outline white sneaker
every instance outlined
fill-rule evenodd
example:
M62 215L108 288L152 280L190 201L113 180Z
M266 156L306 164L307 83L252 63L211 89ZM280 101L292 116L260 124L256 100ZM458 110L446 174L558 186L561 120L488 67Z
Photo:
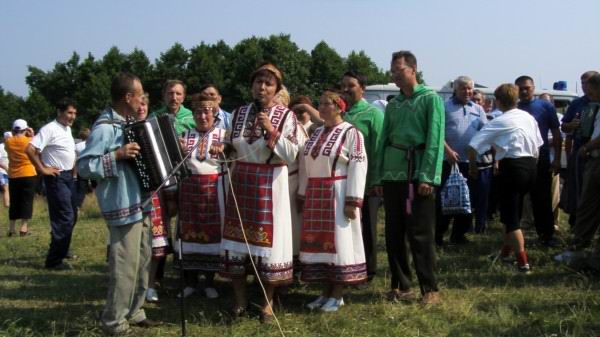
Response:
M313 301L307 304L306 307L311 310L313 310L319 307L320 307L327 302L327 298L323 296L319 296Z
M219 295L215 288L209 287L208 287L204 289L205 294L208 299L215 299L219 297Z
M196 288L187 286L189 287L184 288L183 293L183 298L186 298L190 296L196 292ZM180 293L176 296L179 298L181 298L181 293Z
M338 300L334 298L329 298L326 303L321 306L320 310L324 312L333 312L338 311L339 307L343 306L344 304L343 297Z
M148 288L147 290L146 297L146 301L151 303L158 302L159 300L156 290L153 288Z

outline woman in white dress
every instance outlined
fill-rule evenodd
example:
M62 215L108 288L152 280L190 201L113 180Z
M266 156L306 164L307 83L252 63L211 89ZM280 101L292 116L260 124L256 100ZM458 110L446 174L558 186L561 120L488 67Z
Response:
M182 137L184 150L193 152L186 164L191 174L182 180L179 192L179 225L181 229L183 261L187 285L183 292L184 297L191 295L196 289L197 277L199 272L203 272L206 276L204 291L207 298L217 298L218 294L213 284L215 272L219 271L221 266L220 255L221 250L220 246L225 212L225 198L228 185L226 170L222 155L223 144L227 130L216 127L219 113L217 98L199 93L192 96L191 105L196 128L185 131ZM175 251L180 248L175 244Z
M292 280L292 235L288 175L288 166L295 161L298 152L297 123L294 113L284 106L276 104L274 98L282 86L282 72L271 64L266 64L256 69L251 78L253 103L241 107L233 112L232 125L226 140L234 151L232 157L235 161L231 176L232 193L228 194L222 244L224 266L221 274L232 279L236 300L234 314L244 313L248 303L245 280L250 254L258 270L258 276L266 287L267 300L262 308L262 320L267 323L273 319L272 299L276 287L290 284Z
M305 146L301 156L299 198L303 199L303 219L300 248L300 260L302 264L302 280L306 282L320 282L325 284L322 294L307 306L310 310L318 308L324 312L336 311L343 303L343 290L344 286L367 281L366 263L362 238L359 210L362 205L367 171L367 158L362 134L351 124L343 121L342 116L346 108L346 103L337 92L327 91L319 99L319 113L325 124L314 132Z

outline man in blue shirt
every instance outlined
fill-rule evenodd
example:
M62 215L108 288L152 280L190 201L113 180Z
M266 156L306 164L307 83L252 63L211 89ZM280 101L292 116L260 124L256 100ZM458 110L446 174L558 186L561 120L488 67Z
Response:
M200 93L207 95L207 96L216 98L219 111L217 115L218 120L214 122L216 127L225 129L229 129L231 122L231 114L223 110L220 106L222 98L218 89L214 84L206 84L200 88Z
M468 181L472 206L480 206L478 210L486 219L489 186L492 163L491 159L480 165L479 177L470 177L467 150L468 145L471 139L487 122L487 118L483 108L472 101L474 84L473 80L466 76L459 76L454 82L454 95L445 102L445 156L442 169L442 185L443 187L450 174L452 166L457 163L462 174ZM468 243L464 234L472 228L472 215L468 214L447 216L441 214L440 191L438 189L438 199L436 230L436 244L439 246L443 245L443 237L449 226L451 220L454 219L450 242L457 244ZM479 184L484 184L488 188L477 195ZM485 205L476 201L483 200Z
M544 143L540 149L540 153L537 166L537 175L534 188L531 193L531 199L535 225L538 236L542 244L546 246L553 246L556 244L554 240L554 227L551 191L552 173L556 174L560 171L561 163L562 139L559 127L560 127L555 107L549 102L544 100L534 98L535 85L531 77L524 75L516 79L515 83L519 88L519 99L518 108L528 112L536 119ZM552 141L555 155L551 164L550 160L550 145L548 139L549 131L552 135Z
M599 72L593 71L588 71L581 75L581 85L584 95L572 101L562 119L562 123L561 127L562 131L568 134L568 138L572 139L572 145L567 164L567 177L564 188L567 201L562 205L566 212L570 214L569 219L569 223L573 228L576 223L576 210L582 188L583 174L585 164L585 160L577 154L581 145L588 141L591 134L589 125L593 124L593 115L586 113L591 111L589 107L590 100L588 94L588 80Z

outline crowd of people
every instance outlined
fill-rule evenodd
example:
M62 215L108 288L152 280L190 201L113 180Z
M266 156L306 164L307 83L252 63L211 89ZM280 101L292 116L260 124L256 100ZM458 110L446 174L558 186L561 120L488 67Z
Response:
M111 84L111 103L85 133L85 145L76 146L70 130L78 109L74 101L64 100L57 107L57 117L34 134L24 120L16 120L4 143L9 163L0 160L0 167L9 174L2 177L5 207L10 205L10 235L16 234L16 221L21 219L20 236L27 236L37 174L43 176L49 209L51 240L45 268L68 269L70 240L88 180L95 180L97 201L109 228L108 249L109 280L107 301L100 321L106 334L125 333L131 324L150 328L158 323L145 317L144 301L158 301L157 285L162 276L167 253L173 248L181 257L178 265L184 270L185 286L179 296L188 297L201 288L208 299L219 297L214 275L230 280L234 291L232 311L237 316L248 313L247 275L253 274L265 291L260 320L273 321L273 297L297 280L323 284L321 295L305 305L311 310L330 312L339 310L349 286L366 287L377 275L377 215L381 204L385 210L385 239L390 281L389 299L434 305L442 301L436 277L436 246L446 246L445 235L451 226L449 244L468 245L470 233L483 234L497 208L506 233L496 258L515 265L518 272L530 273L532 268L520 223L525 196L529 195L535 228L541 245L557 247L553 202L554 176L560 172L564 137L568 140L566 173L561 204L569 215L572 237L565 252L554 257L560 261L569 261L590 246L600 221L599 200L600 150L600 74L593 71L582 74L583 97L573 101L560 122L552 102L534 96L534 80L527 75L497 87L492 98L476 90L472 78L460 75L453 83L454 95L446 102L433 90L417 82L417 57L407 50L392 54L390 72L400 94L374 106L364 99L367 78L351 70L343 74L338 88L324 90L315 109L311 97L293 96L287 91L283 72L272 63L264 63L253 72L249 83L252 101L228 113L220 107L222 99L217 87L209 83L191 96L189 109L185 107L186 85L180 80L167 80L162 91L164 106L149 116L172 115L182 151L190 156L185 164L190 173L177 186L154 194L143 191L132 162L140 152L140 144L125 141L124 126L147 118L149 99L138 76L120 72ZM452 172L460 172L467 182L471 205L468 212L448 215L444 212L440 194ZM411 259L417 276L419 291L413 291ZM173 218L178 230L171 230Z

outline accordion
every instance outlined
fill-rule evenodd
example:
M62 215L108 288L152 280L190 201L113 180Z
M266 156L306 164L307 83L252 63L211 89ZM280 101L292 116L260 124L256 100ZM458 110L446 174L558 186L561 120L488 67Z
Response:
M178 136L174 128L174 117L168 114L158 117L151 117L145 120L127 124L124 129L124 138L127 143L136 142L140 147L140 153L134 158L133 165L141 184L142 190L147 191L153 191L159 187L167 178L176 166L184 160L184 156L180 146ZM181 165L179 172L170 177L164 185L165 190L173 191L177 189L178 182L189 173L186 165Z

